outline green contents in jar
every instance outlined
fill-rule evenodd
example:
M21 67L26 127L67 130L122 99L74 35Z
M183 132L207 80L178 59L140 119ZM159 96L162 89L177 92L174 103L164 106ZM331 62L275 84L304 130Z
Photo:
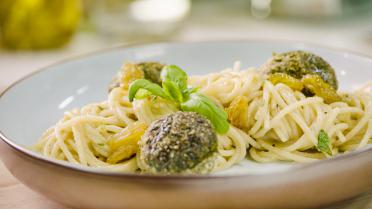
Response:
M79 22L81 10L81 2L77 0L3 0L0 3L0 34L2 47L13 49L43 49L60 47L66 44L71 38L74 33Z

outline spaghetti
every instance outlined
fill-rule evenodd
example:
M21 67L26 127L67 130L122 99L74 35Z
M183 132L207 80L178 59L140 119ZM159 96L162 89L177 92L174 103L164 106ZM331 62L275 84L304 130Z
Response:
M262 71L251 68L246 70L240 70L240 64L238 61L232 69L227 69L220 72L201 76L190 76L188 84L194 87L199 87L199 91L214 101L217 105L238 118L237 124L233 122L234 118L229 118L231 123L227 134L218 134L218 154L215 160L216 164L214 171L226 169L240 162L247 157L258 162L289 161L300 162L311 162L365 147L371 142L372 134L372 96L370 92L360 90L352 93L342 93L344 100L327 104L318 96L306 97L302 92L294 90L282 83L274 84L270 82ZM117 87L112 89L108 96L108 100L100 103L90 104L80 109L76 109L66 112L61 120L57 124L46 131L34 148L45 156L87 166L122 172L134 172L138 170L138 163L135 154L130 158L116 163L109 163L108 159L113 151L110 145L110 139L121 133L132 124L140 122L148 126L154 121L168 114L179 111L179 107L173 103L159 97L148 97L131 103L128 99L128 89ZM317 150L318 140L318 135L321 130L325 131L329 138L331 156Z

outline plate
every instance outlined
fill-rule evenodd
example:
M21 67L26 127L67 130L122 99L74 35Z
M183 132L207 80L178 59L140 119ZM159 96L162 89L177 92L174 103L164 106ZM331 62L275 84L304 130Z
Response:
M186 70L188 74L204 74L224 69L233 65L234 61L239 60L244 68L251 66L258 67L274 53L300 49L310 51L323 57L335 68L339 81L341 90L352 90L371 80L372 74L372 58L341 50L336 50L302 43L262 41L240 42L165 43L121 47L71 59L45 68L15 83L0 96L0 123L1 139L0 154L5 164L13 175L32 189L54 200L72 207L85 208L175 208L249 208L304 208L321 206L352 197L372 187L372 147L338 156L332 159L309 164L279 163L261 164L246 160L228 170L211 175L179 176L159 176L113 173L78 166L46 158L26 148L35 143L43 131L55 123L63 115L64 111L90 103L105 100L107 95L107 86L124 61L157 61L177 64Z

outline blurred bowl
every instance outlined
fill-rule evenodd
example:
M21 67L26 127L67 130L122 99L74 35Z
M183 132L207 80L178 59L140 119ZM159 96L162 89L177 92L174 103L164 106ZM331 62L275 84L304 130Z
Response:
M188 16L191 6L190 0L106 0L104 1L92 1L90 18L98 33L109 39L114 39L127 41L152 40L163 39L175 33L181 26L184 19Z

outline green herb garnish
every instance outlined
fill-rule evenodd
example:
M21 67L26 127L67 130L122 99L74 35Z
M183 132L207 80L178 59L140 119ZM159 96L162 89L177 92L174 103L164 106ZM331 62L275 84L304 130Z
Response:
M177 102L183 102L184 100L184 96L182 92L175 82L169 80L165 80L162 82L162 86L166 94L170 97Z
M330 146L330 142L329 138L327 134L324 130L320 130L318 137L318 142L317 149L322 152L329 155L332 155L332 152Z
M189 99L185 102L181 103L181 109L184 111L197 112L202 115L206 117L210 120L217 131L217 132L222 134L227 132L229 128L229 125L227 121L227 113L213 103L214 102L205 96L199 93L194 93L190 94Z
M162 82L167 81L171 81L175 83L181 90L187 89L187 74L180 68L174 65L170 65L164 67L161 72L161 78Z
M170 65L164 67L161 73L162 86L154 83L148 80L142 79L137 80L132 83L129 88L129 100L133 102L133 98L140 99L144 98L144 95L153 95L161 97L178 103L182 111L196 112L204 116L210 120L217 133L224 134L229 130L229 125L226 112L215 104L212 100L198 92L198 88L188 88L187 83L187 74L180 68L174 65ZM143 90L146 90L146 94L143 93Z
M159 96L164 98L169 99L169 97L160 86L148 80L144 79L138 79L131 83L128 96L130 101L132 102L137 93L140 89L144 89L150 92L154 95Z

